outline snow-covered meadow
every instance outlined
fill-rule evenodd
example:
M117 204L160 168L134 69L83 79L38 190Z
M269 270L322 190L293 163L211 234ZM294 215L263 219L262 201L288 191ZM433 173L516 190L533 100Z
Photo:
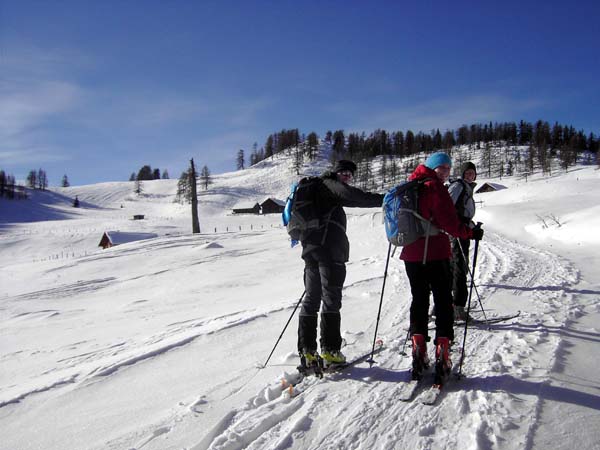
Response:
M284 199L294 178L284 157L247 170L214 176L214 184L200 195L201 234L192 235L189 207L173 203L177 180L145 182L143 196L132 194L133 183L118 182L33 192L29 201L0 201L0 449L321 449L600 449L600 365L596 356L600 337L599 213L600 171L582 165L549 177L489 179L508 188L478 195L478 219L487 231L480 247L476 275L477 289L488 317L522 311L513 321L469 329L462 380L450 383L436 406L398 401L397 396L409 378L410 359L400 355L406 335L410 294L404 269L397 256L390 262L378 335L386 342L372 369L365 363L321 380L306 379L292 395L280 383L295 370L296 318L291 322L267 368L260 369L303 291L300 249L290 247L278 216L230 215L231 208L253 204L269 196ZM388 249L378 209L348 209L351 251L342 312L342 327L349 358L371 348ZM102 250L97 246L104 230L157 233L159 237ZM315 174L328 166L323 160L305 170ZM452 359L459 362L462 331ZM76 194L83 205L77 210L70 205ZM136 214L145 214L145 221L130 220Z

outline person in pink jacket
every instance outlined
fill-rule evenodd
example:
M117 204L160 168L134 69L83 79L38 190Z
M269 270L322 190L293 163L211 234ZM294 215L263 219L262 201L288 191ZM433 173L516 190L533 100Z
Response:
M421 238L403 248L400 259L404 261L411 288L412 299L410 311L410 332L413 349L413 362L412 375L413 379L420 379L424 370L430 365L427 355L429 297L432 292L436 311L436 336L434 342L436 349L435 384L441 384L452 368L448 355L450 345L454 338L453 324L454 318L452 303L452 275L450 263L452 256L450 240L448 235L463 239L481 239L484 231L480 228L471 229L459 219L455 207L444 183L448 180L452 163L450 156L443 152L436 152L429 156L424 164L419 165L411 175L408 180L426 179L419 193L419 213L440 231L436 234Z

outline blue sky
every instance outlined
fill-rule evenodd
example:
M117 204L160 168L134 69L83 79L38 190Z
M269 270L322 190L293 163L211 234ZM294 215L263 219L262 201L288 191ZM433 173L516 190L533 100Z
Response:
M600 133L600 88L599 79L600 7L595 1L505 1L501 2L431 1L410 2L392 1L139 1L0 0L0 168L23 180L30 169L45 168L52 185L58 185L64 173L74 185L127 179L144 164L168 170L172 178L178 177L191 157L215 173L234 170L236 153L241 147L249 156L254 141L261 147L269 134L288 127L324 135L327 130L370 131L375 129L423 131L441 130L475 122L533 120L559 121L596 134Z

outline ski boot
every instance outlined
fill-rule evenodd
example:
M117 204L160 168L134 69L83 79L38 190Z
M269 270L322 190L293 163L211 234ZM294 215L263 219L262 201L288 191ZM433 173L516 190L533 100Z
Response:
M346 362L346 358L344 354L339 350L333 351L326 350L322 352L320 356L322 360L324 369L334 368L337 366L344 365Z
M434 377L434 384L441 387L450 375L452 367L452 363L449 357L450 345L450 340L446 337L436 337L436 357Z
M455 322L470 322L472 319L463 306L454 306L454 318Z
M412 344L412 358L413 356L411 376L413 380L421 380L424 371L429 368L430 362L427 353L427 346L426 342L427 340L425 336L421 334L413 334L411 338Z
M300 354L300 358L301 364L297 368L300 373L305 376L312 375L322 378L323 374L323 360L316 351L305 350Z

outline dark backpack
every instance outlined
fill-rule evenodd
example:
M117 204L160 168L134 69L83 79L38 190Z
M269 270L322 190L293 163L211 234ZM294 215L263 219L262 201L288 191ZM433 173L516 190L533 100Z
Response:
M431 178L415 180L406 182L395 187L388 191L384 197L383 204L383 209L385 228L388 241L395 246L405 246L411 244L421 237L437 234L439 231L418 213L418 203L420 190L424 183Z
M299 241L305 240L314 232L322 228L317 202L318 193L324 180L319 177L304 177L297 183L293 185L290 195L287 200L282 216L283 223L286 228L288 233L292 240L292 246Z

